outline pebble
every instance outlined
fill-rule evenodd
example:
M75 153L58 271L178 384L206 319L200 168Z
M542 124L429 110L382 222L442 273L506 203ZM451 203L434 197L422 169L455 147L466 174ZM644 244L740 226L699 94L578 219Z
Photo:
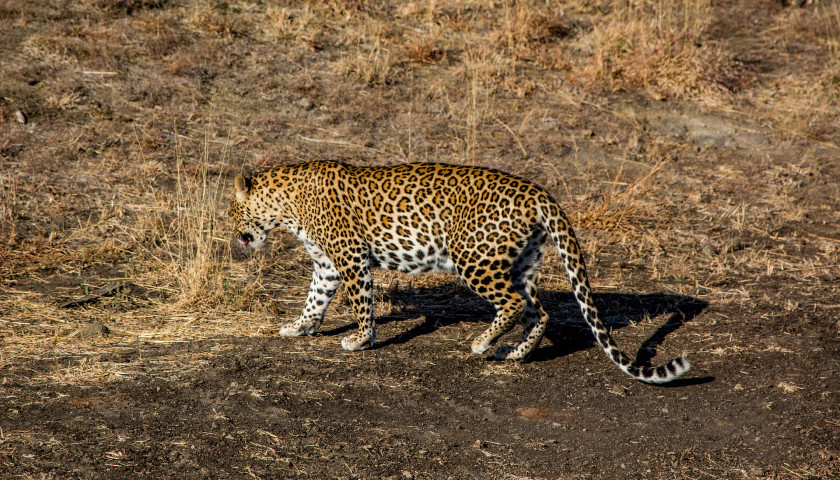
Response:
M722 251L726 254L727 253L731 253L740 250L744 248L744 246L739 236L734 236L727 238L724 242Z
M106 336L110 334L110 328L103 324L96 322L92 322L82 328L79 332L79 336L85 338L85 337Z
M306 110L310 110L314 108L314 103L308 98L306 97L302 97L297 103L298 106Z

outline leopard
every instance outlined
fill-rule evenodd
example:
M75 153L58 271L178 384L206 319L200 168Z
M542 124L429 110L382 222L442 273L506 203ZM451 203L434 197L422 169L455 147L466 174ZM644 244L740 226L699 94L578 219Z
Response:
M279 326L279 336L315 335L322 323L330 303L342 283L358 328L340 341L343 348L354 352L374 347L375 333L373 267L409 273L444 272L456 274L468 288L491 303L496 313L488 328L471 341L471 351L483 356L497 339L512 328L518 319L523 331L516 345L501 345L492 352L496 360L526 361L538 346L546 332L550 320L538 297L536 278L549 239L556 246L584 320L607 357L626 374L642 382L660 385L683 376L692 366L683 356L657 367L637 362L621 350L600 318L588 280L583 253L570 222L555 199L545 189L528 180L492 168L435 163L412 163L389 166L355 166L342 161L323 160L270 167L248 178L239 173L234 176L234 197L229 210L237 243L256 249L264 247L270 231L282 226L301 241L313 264L310 288L299 318Z

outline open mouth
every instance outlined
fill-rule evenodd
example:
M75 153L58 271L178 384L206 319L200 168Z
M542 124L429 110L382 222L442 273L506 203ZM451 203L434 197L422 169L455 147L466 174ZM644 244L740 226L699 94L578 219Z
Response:
M251 242L253 241L253 237L251 234L247 233L242 233L237 236L237 239L241 245L245 245L246 246Z

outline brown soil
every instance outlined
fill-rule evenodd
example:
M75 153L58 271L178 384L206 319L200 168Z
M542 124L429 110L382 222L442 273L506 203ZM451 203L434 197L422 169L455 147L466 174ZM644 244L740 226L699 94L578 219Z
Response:
M266 3L185 0L9 0L0 8L0 478L669 478L840 478L840 126L840 9L832 2L789 8L770 0L735 2L637 2L638 10L607 2L358 2L342 0ZM584 245L599 308L625 351L657 364L684 353L695 366L687 378L660 388L626 378L595 345L570 295L556 254L547 257L539 285L553 325L538 352L524 365L499 362L469 354L469 340L491 320L492 309L451 276L377 273L378 344L370 352L346 353L338 342L353 326L345 301L338 297L319 336L278 338L277 325L295 318L308 289L308 258L293 238L277 231L269 248L252 256L229 246L224 217L234 173L325 157L363 165L434 161L497 167L543 184L563 203Z

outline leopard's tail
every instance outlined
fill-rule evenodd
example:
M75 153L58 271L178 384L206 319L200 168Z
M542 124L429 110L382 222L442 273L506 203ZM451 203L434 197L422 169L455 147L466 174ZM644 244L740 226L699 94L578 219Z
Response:
M643 382L659 384L666 383L678 378L690 370L691 366L689 362L681 357L675 359L662 366L656 367L641 365L620 350L599 317L598 311L593 301L582 253L571 225L557 203L545 193L545 197L541 203L540 221L546 229L559 251L569 277L575 297L580 307L586 322L590 327L598 343L610 359L625 373Z

